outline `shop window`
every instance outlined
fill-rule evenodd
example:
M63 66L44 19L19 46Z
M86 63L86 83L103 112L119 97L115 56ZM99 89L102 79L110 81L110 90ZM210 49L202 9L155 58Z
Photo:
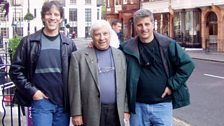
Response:
M174 23L174 38L181 46L188 47L200 47L200 11L196 10L198 9L195 9L191 10L183 10L179 12L175 12Z

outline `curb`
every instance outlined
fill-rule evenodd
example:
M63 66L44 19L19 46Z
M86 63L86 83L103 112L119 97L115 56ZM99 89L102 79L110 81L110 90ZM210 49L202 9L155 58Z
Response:
M224 63L224 61L220 60L210 59L201 58L195 57L190 57L193 59L202 60L206 61L210 61L215 62Z
M173 119L174 125L172 126L187 126L191 126L191 125L177 118L173 117ZM175 125L175 124L176 124L177 125Z

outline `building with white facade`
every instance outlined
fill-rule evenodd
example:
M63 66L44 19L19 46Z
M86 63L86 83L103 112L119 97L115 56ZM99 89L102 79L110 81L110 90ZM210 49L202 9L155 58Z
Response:
M0 32L4 39L4 41L6 41L10 38L12 38L16 34L20 36L25 36L30 33L33 33L38 30L42 28L43 26L41 19L41 13L40 15L42 5L46 0L7 0L10 4L8 16L4 17L4 12L0 12ZM77 37L87 37L89 30L90 26L94 20L101 19L101 4L102 3L97 0L57 0L59 1L63 4L64 8L65 16L64 21L62 24L62 29L70 34L75 31L77 35ZM28 21L24 20L24 16L27 14L28 10L28 7L32 15L33 13L34 19L30 21L30 27L28 30ZM67 28L64 27L67 26L71 26Z

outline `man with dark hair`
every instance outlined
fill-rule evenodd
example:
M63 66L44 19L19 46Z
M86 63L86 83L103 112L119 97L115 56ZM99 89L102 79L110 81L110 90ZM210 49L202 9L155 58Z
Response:
M124 41L123 36L123 34L121 30L122 30L122 24L119 20L115 19L117 20L113 20L111 24L112 28L117 34L119 41L122 42Z
M69 126L69 122L70 118L69 113L68 88L68 72L71 52L76 51L76 47L73 41L65 36L59 32L60 26L62 22L64 17L64 13L63 6L57 1L48 1L43 4L41 14L42 21L44 25L43 29L38 31L33 34L27 36L22 39L17 49L10 68L10 79L14 82L16 86L15 101L19 104L23 106L31 106L31 112L32 116L33 126Z
M121 44L120 48L126 56L127 64L127 91L129 98L129 107L132 114L130 120L131 126L172 126L172 108L179 108L190 104L189 92L186 83L194 68L194 64L192 60L182 48L178 44L175 40L171 39L166 36L159 34L153 31L154 27L154 20L153 13L146 9L141 9L134 13L134 24L137 35L137 37L129 40L126 42Z

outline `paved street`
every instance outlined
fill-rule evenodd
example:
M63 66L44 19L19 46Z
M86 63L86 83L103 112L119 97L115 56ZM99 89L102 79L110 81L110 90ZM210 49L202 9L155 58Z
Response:
M223 118L224 108L223 110L224 102L222 102L222 101L224 93L223 91L224 85L224 63L207 61L203 60L194 59L196 66L195 70L190 78L187 83L190 91L191 101L191 105L174 111L174 116L188 123L192 126L224 126Z

